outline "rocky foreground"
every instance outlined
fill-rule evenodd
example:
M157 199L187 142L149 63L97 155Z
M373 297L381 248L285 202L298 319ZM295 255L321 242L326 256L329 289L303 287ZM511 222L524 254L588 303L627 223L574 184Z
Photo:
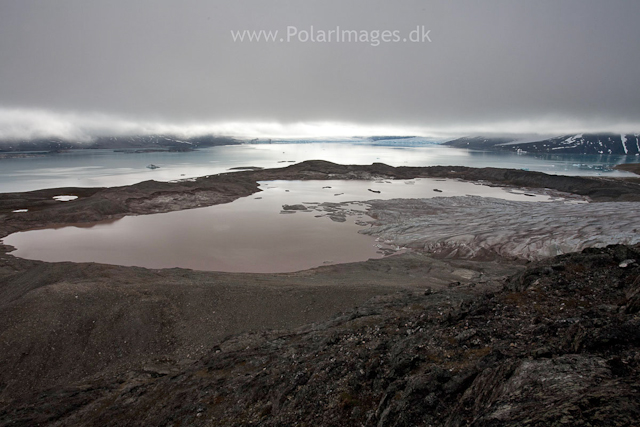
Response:
M530 262L491 250L474 253L435 251L425 246L424 231L437 229L438 209L421 205L439 200L371 205L381 237L416 236L412 252L381 259L284 274L235 274L172 269L156 270L85 263L48 263L18 259L5 251L0 256L0 425L326 425L331 426L496 425L634 425L640 417L639 344L640 247L619 245ZM591 228L573 230L571 218L555 223L558 234L565 227L576 239L602 238L601 244L638 235L634 224L640 185L636 180L552 176L534 172L454 167L394 168L384 165L346 166L317 161L271 170L243 171L172 183L148 182L122 188L56 189L0 195L0 237L22 230L198 207L227 202L259 191L257 181L279 179L404 179L434 177L473 180L498 185L549 189L588 197L601 215ZM531 236L537 231L525 217L534 212L506 202L492 210L503 219L489 221L516 246L520 222ZM473 217L473 205L453 210L461 225ZM56 195L75 195L78 199L63 204L52 199ZM577 210L584 205L565 205Z
M0 412L1 425L209 425L438 426L632 426L640 419L640 247L612 246L548 259L510 277L493 290L481 285L451 286L442 290L416 289L376 298L333 319L285 332L266 332L236 336L222 342L199 360L187 366L159 366L91 378L73 385L34 394L4 407Z

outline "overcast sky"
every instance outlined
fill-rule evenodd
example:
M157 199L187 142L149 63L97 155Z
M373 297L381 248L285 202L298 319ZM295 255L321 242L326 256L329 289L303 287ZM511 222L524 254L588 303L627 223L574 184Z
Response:
M176 131L212 131L259 136L404 132L434 135L497 132L640 131L640 2L628 0L381 1L159 0L52 1L0 0L0 137L56 135L80 138L89 133ZM232 31L278 31L275 41L234 41ZM339 32L354 29L364 41L344 40L318 41L339 26ZM382 31L389 30L387 41L382 40Z

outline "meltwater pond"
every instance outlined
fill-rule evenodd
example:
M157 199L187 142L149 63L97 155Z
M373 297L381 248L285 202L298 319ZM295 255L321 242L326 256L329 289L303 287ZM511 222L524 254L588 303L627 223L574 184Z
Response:
M77 225L15 233L5 238L4 243L18 248L12 254L19 257L53 262L58 261L92 262L152 268L180 267L201 270L236 272L291 272L328 264L353 262L382 257L379 244L373 237L358 233L371 219L366 214L367 207L362 201L377 199L446 197L472 195L524 201L549 201L551 196L528 194L467 182L423 178L403 181L274 181L259 183L262 191L227 204L168 213L128 217L113 221L89 225ZM333 216L331 203L351 203L339 211L351 213L343 218ZM305 210L283 210L283 205L304 205Z

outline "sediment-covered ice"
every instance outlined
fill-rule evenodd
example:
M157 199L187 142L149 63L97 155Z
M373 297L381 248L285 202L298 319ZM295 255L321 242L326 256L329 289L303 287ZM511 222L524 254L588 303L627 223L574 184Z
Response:
M497 255L512 258L537 259L580 250L586 247L601 246L618 243L633 244L640 242L640 225L638 218L640 203L630 202L573 204L560 201L541 203L531 203L473 196L423 199L399 199L367 202L372 206L369 213L375 220L371 228L365 229L359 232L378 237L399 247L405 247L430 253L467 258Z

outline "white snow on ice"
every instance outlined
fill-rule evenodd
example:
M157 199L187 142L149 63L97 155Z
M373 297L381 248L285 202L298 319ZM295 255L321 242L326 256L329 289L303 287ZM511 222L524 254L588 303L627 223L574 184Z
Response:
M78 198L78 196L68 195L60 195L58 196L54 196L53 199L58 201L65 202L74 200Z

